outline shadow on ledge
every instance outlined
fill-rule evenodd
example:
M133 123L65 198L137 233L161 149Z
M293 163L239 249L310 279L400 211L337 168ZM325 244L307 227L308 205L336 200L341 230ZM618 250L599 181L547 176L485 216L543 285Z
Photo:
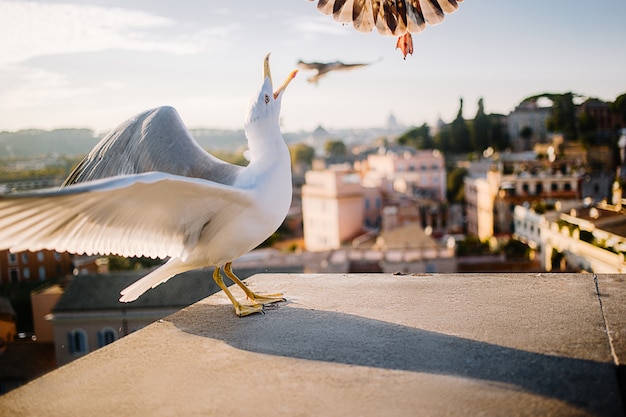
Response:
M287 307L283 304L268 310L268 314L238 318L234 314L231 306L197 304L168 318L178 329L194 335L221 340L236 348L253 352L301 359L460 377L510 385L524 391L560 400L598 415L606 416L621 415L620 401L615 382L615 370L612 364L529 352L347 314Z

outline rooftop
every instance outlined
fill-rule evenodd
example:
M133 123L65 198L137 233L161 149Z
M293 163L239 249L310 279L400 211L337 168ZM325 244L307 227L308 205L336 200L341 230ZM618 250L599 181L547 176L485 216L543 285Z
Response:
M238 318L222 291L0 397L0 411L13 416L116 415L132 416L213 415L383 416L449 416L496 415L623 416L624 367L620 365L626 357L626 289L622 275L558 274L433 274L405 275L379 274L258 274L246 280L257 293L283 291L289 301L265 309L267 314Z

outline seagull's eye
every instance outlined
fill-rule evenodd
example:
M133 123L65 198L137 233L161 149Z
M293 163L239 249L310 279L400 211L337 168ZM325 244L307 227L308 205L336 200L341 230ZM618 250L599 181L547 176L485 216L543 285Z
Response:
M270 97L266 94L265 93L264 100L267 105L270 101Z

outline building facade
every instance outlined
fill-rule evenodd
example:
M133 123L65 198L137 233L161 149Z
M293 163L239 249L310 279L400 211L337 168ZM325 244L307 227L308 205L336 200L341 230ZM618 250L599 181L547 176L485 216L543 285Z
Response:
M302 207L305 248L310 251L320 251L339 248L345 242L356 237L363 232L366 209L364 201L370 201L372 197L366 200L364 190L360 183L360 178L354 171L344 170L324 170L322 171L308 171L305 175L305 184L302 188ZM374 196L374 206L376 200Z
M587 207L581 201L564 203L559 203L554 210L540 214L531 208L520 206L515 207L515 238L527 244L538 253L542 268L547 271L579 271L599 273L626 273L626 263L624 257L626 250L626 211L619 206L602 203Z
M368 155L363 174L365 176L375 176L387 180L395 192L427 198L437 201L445 201L446 179L445 161L442 153L437 150L417 150L406 147L392 147L390 148L382 148L376 153Z
M492 168L483 176L467 176L464 181L466 204L467 226L468 233L478 236L483 241L495 235L508 234L513 233L513 225L514 209L516 205L530 204L543 201L553 202L563 200L582 199L580 184L584 175L579 171L564 173L548 169L542 170L529 170L504 175L501 168Z
M0 283L16 283L22 281L42 281L53 278L60 277L72 274L73 270L72 255L48 250L43 250L35 252L27 252L12 253L7 250L0 250Z

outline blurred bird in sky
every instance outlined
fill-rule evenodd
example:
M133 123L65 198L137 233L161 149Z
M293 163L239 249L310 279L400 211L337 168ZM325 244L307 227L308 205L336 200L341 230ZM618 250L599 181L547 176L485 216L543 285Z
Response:
M207 266L215 266L213 278L234 305L236 314L242 316L262 311L265 304L284 300L281 294L259 295L251 291L232 273L232 261L258 246L281 225L291 204L292 190L290 155L280 131L279 117L283 92L298 70L293 71L279 88L273 91L268 55L265 59L261 89L251 102L244 125L249 148L250 163L245 167L229 164L204 151L191 136L176 111L168 106L147 111L128 120L109 133L77 166L60 189L1 195L0 200L0 249L9 249L13 252L51 250L90 254L114 254L126 257L170 258L165 264L121 291L121 302L131 302L148 290L183 272ZM254 305L240 304L224 284L220 269L243 290Z
M444 20L445 13L453 13L458 7L458 3L464 0L318 0L317 9L324 14L333 16L334 20L345 24L352 23L354 28L361 32L371 32L375 27L380 34L397 37L396 48L400 49L405 59L408 54L413 54L413 42L411 33L419 32L425 29L426 24L432 25L440 23Z
M351 70L364 67L370 65L370 63L360 63L346 64L339 61L325 63L319 62L309 62L309 63L299 60L297 64L301 70L311 70L317 72L313 76L307 79L308 82L317 84L322 77L326 76L329 72L336 71L342 71Z

